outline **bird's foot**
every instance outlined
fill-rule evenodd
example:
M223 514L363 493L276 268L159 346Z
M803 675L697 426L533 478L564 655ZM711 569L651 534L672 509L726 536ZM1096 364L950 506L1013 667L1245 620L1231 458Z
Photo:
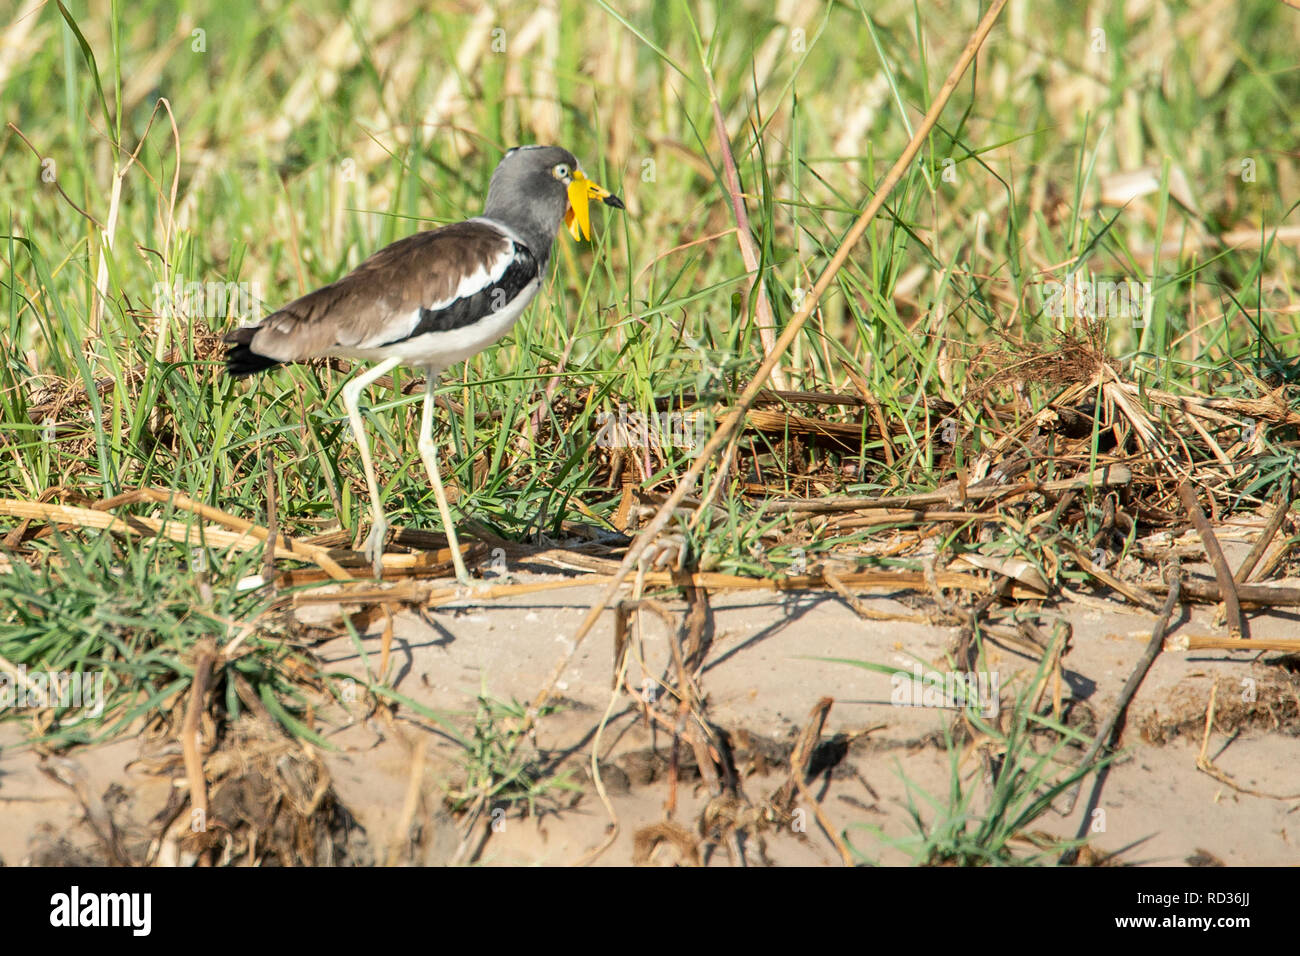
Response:
M480 590L486 587L486 582L473 578L468 572L463 562L455 562L455 575L457 582L460 587L466 588L473 592Z
M461 551L461 547L453 527L448 535L448 543L455 577L460 586L472 588L479 582L470 576Z
M689 550L689 543L683 534L677 533L661 533L642 553L637 564L643 569L664 570L670 567L679 571L684 570Z
M501 583L500 579L488 579L472 577L463 560L453 560L453 569L458 588L469 597L484 597L490 594L494 586Z
M462 599L477 600L491 597L494 589L494 583L483 580L473 578L466 580L457 579L457 596Z
M374 574L377 579L382 577L382 558L384 553L388 527L386 520L381 516L376 516L372 525L372 529L366 539L362 551L372 564Z

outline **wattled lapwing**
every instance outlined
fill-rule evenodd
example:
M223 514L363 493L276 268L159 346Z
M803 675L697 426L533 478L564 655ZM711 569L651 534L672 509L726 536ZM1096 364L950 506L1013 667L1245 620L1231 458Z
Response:
M362 390L400 364L424 369L426 384L418 449L428 473L448 538L458 580L469 583L439 472L432 433L435 383L439 372L472 356L507 333L542 285L555 236L565 222L575 239L590 238L589 202L594 199L622 210L622 201L585 176L571 152L552 146L525 146L508 150L492 175L483 216L409 236L383 248L342 278L294 301L257 323L228 333L227 372L239 378L283 364L329 356L379 362L344 386L341 393L360 452L372 506L373 525L364 549L379 576L387 527L358 403Z

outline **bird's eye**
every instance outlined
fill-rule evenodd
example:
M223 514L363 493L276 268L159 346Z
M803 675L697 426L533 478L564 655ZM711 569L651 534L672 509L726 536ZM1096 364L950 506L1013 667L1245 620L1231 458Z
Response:
M555 166L552 171L555 178L560 180L567 179L569 176L571 171L567 164L561 163Z

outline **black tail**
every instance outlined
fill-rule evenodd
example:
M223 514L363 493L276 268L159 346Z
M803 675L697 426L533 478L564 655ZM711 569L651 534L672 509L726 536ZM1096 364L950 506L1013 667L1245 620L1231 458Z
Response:
M279 361L257 353L252 350L250 343L259 328L254 326L234 330L223 337L223 341L232 345L226 354L226 372L236 378L241 378L284 364Z

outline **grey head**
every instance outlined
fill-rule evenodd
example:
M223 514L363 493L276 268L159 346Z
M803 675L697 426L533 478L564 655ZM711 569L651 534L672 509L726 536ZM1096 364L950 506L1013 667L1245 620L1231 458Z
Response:
M516 147L509 150L495 169L490 182L484 216L507 225L519 235L543 268L548 259L555 237L561 227L570 204L569 189L575 178L588 186L588 195L616 208L623 208L622 202L598 185L586 179L575 156L564 148L540 145Z

